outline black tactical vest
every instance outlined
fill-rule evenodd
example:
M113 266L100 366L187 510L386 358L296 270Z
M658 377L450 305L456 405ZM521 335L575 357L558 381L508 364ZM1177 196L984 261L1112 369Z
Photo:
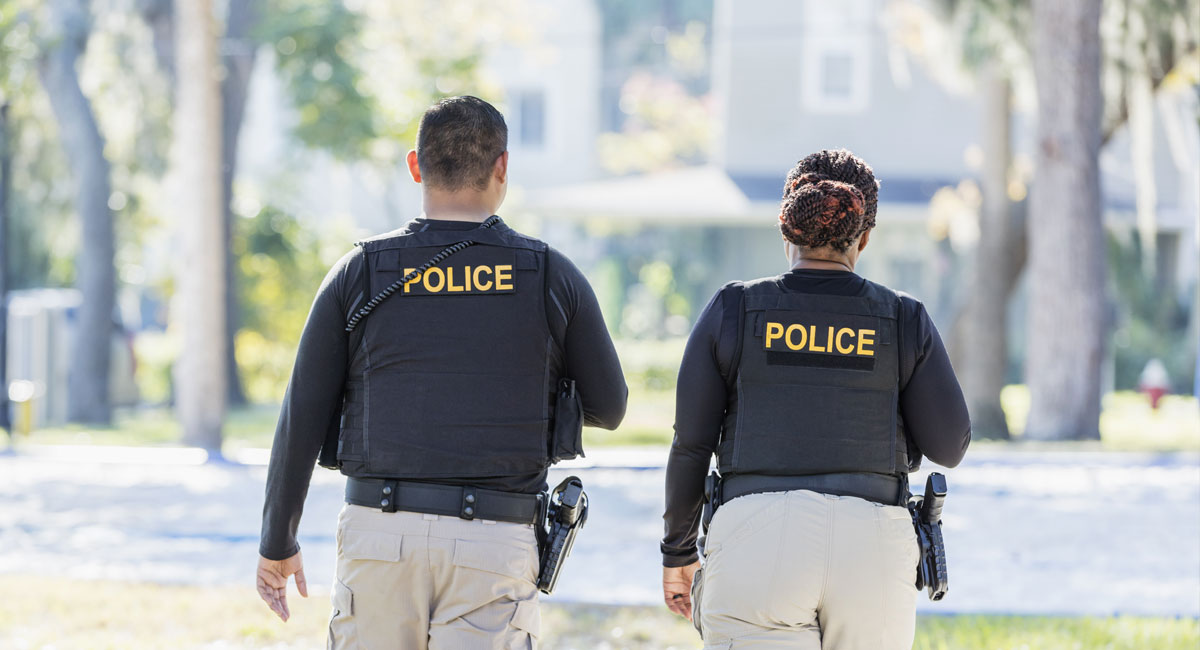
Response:
M899 362L897 334L900 303L898 296L887 288L867 281L863 294L851 297L796 293L785 288L777 277L745 284L740 359L718 456L721 473L789 476L841 472L899 474L908 471L907 448L898 422Z
M462 231L428 231L363 241L367 297L375 294L450 245L469 238L477 244L454 254L385 300L361 323L361 343L352 351L337 454L345 469L357 476L407 479L468 478L536 473L547 467L550 412L554 383L550 367L553 340L547 324L545 304L547 245L506 228Z

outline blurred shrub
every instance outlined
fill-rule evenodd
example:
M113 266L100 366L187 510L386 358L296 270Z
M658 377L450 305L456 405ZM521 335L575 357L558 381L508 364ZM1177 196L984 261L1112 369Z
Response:
M1109 239L1110 278L1113 283L1116 313L1112 340L1115 359L1114 382L1117 390L1137 388L1139 376L1148 361L1157 358L1165 364L1175 392L1190 392L1195 372L1196 343L1188 340L1188 307L1183 302L1174 278L1173 251L1165 243L1174 246L1173 238L1161 237L1155 262L1156 272L1147 274L1142 243L1136 232L1131 232L1127 238L1116 232Z
M331 263L330 257L344 251L345 246L322 243L348 241L345 237L328 236L307 224L300 224L295 217L269 204L251 216L237 218L232 251L238 261L236 270L242 325L235 342L236 357L248 399L254 402L277 402L282 399L302 329L314 296Z
M172 399L172 366L176 356L177 344L165 331L147 329L140 332L134 337L134 350L137 361L135 378L142 401L149 404L166 404Z
M671 339L653 340L619 339L615 341L617 350L631 394L674 390L681 360L686 342L686 338L669 338Z

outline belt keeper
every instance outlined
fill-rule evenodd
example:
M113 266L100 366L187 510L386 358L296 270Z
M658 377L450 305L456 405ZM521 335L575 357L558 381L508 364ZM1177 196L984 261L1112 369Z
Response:
M397 512L396 503L397 499L398 485L396 481L384 481L381 491L380 498L380 507L383 512L392 513Z
M475 488L471 487L462 487L462 501L460 505L460 510L459 517L465 520L474 520L475 508L477 505L477 498Z

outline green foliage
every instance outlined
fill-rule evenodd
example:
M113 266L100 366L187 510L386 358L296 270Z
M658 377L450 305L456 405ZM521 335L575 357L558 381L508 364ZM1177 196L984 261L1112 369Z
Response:
M293 133L308 146L326 150L343 160L365 157L370 143L377 135L374 100L363 92L362 74L353 59L357 45L355 39L360 30L361 17L347 9L341 2L322 0L274 0L271 4L268 19L263 22L257 37L273 45L278 70L286 86L298 115Z
M265 206L252 216L236 218L233 248L237 261L237 284L243 319L235 344L236 356L248 397L253 401L272 403L282 398L301 333L312 299L329 267L325 248L322 233L273 206ZM333 241L346 238L328 237Z
M1117 311L1113 338L1115 361L1115 386L1119 389L1137 388L1139 375L1149 360L1157 358L1165 364L1175 390L1187 391L1193 384L1197 350L1195 342L1187 340L1188 310L1168 273L1174 270L1161 268L1153 275L1144 274L1144 253L1140 235L1131 231L1128 237L1111 236L1108 241L1108 255L1110 275L1115 294ZM1160 261L1172 252L1160 249L1158 254Z
M48 101L41 88L37 74L40 45L37 35L37 23L26 2L7 2L0 5L0 103L9 105L7 132L12 176L7 206L9 211L8 282L11 289L69 285L74 277L71 262L75 246L75 232L68 227L72 216L72 187L61 179L70 179L67 162L57 140L57 130Z

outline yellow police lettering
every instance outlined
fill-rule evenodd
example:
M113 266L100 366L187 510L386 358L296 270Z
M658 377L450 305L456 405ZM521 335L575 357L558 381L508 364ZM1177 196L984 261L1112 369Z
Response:
M505 291L513 289L512 278L512 264L506 265L498 265L495 267L496 287L496 291Z
M452 292L462 292L465 290L463 286L454 284L453 273L453 267L449 267L446 269L447 285L447 291Z
M445 276L442 270L437 267L432 267L423 274L423 284L425 289L431 293L441 292L445 285ZM436 286L431 285L430 278L436 274L438 280Z
M843 338L847 335L853 338L855 335L854 330L847 328L842 328L838 330L835 343L838 352L842 354L850 354L854 352L855 348L853 342L849 345L843 346Z
M864 356L874 356L874 350L868 347L874 344L874 337L876 333L874 329L858 329L858 339L857 354Z
M781 338L783 335L783 328L782 324L775 322L768 322L766 326L766 336L765 347L769 349L771 346L773 340Z
M404 293L408 293L410 289L411 285L420 281L422 276L418 275L404 285ZM416 270L415 268L404 268L404 277Z
M475 268L473 275L473 280L476 287L479 291L488 291L492 289L493 283L491 280L481 281L480 276L481 273L492 273L491 267L485 266L480 266Z
M465 290L469 292L473 290L472 285L472 275L470 266L466 266L465 269L464 276Z
M809 344L809 350L813 352L826 352L828 348L822 347L818 347L816 344L816 334L815 325L813 326L809 326L810 333L809 336L810 341Z
M807 339L806 332L803 326L798 324L793 324L786 329L785 341L789 349L798 351L804 349ZM792 338L793 333L798 330L800 333L800 343L793 343Z

